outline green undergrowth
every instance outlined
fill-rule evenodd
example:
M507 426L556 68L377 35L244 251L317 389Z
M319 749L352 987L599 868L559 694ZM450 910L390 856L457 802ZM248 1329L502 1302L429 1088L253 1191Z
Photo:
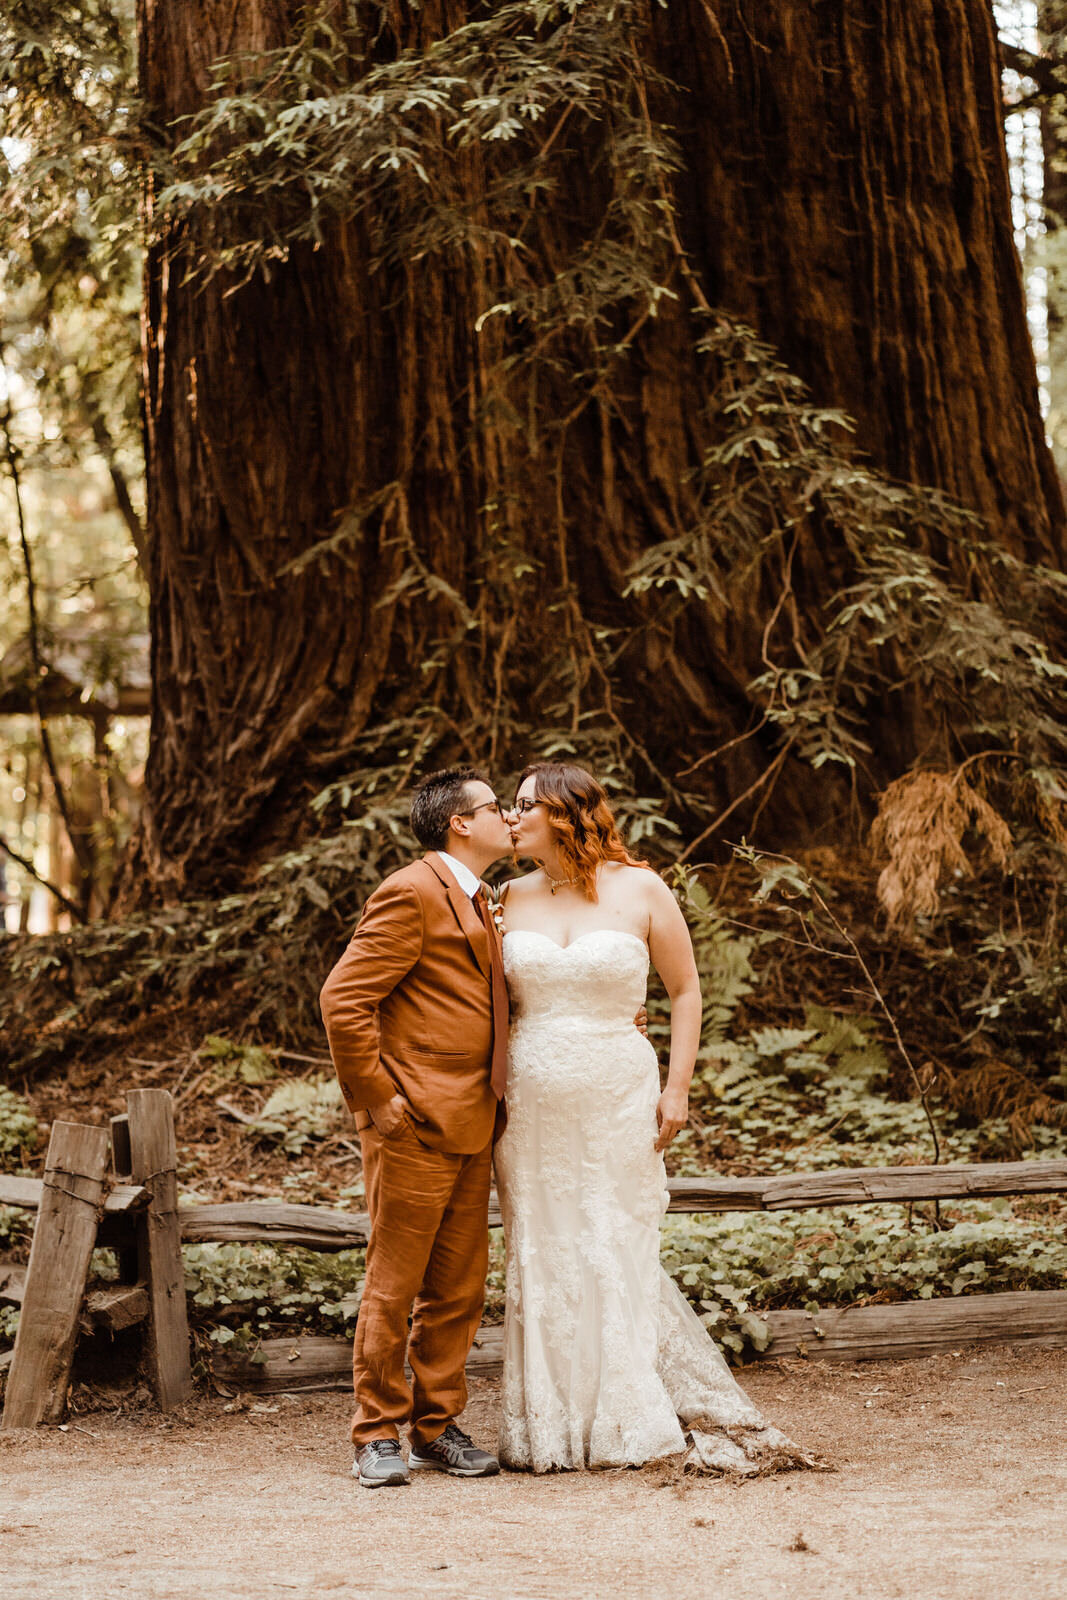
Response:
M933 1206L835 1206L832 1210L671 1216L664 1221L661 1260L729 1358L742 1358L766 1347L766 1325L760 1313L786 1306L810 1310L877 1300L922 1299L1006 1290L1046 1290L1067 1284L1066 1208L1055 1201L1029 1199L1014 1206L1008 1199L942 1205L941 1230L934 1227ZM267 1245L187 1245L184 1254L190 1320L201 1346L228 1346L257 1358L261 1341L301 1333L353 1336L362 1294L366 1252L352 1249L333 1254ZM493 1231L485 1322L504 1318L504 1245L500 1229ZM97 1270L104 1278L114 1270L114 1257L98 1252Z
M20 1206L0 1206L0 1255L23 1258L27 1256L32 1235L35 1213Z
M717 1165L716 1155L728 1157L732 1170L768 1174L845 1167L928 1164L936 1160L930 1126L920 1102L895 1100L870 1070L871 1057L881 1050L873 1043L865 1053L823 1051L830 1032L813 1030L759 1029L759 1040L737 1046L721 1074L707 1066L693 1086L693 1123L672 1145L672 1166L679 1175L698 1175ZM1035 1124L1026 1130L1027 1145L1018 1149L1018 1130L1005 1118L990 1117L978 1124L935 1100L932 1105L943 1162L976 1162L1000 1159L1061 1159L1067 1157L1067 1128ZM808 1043L789 1048L807 1033Z
M40 1127L27 1101L10 1089L0 1086L0 1173L21 1176L31 1175L29 1163L40 1145ZM27 1254L32 1233L34 1213L22 1207L0 1205L0 1259L7 1257L24 1259ZM0 1303L0 1350L12 1343L17 1322L17 1311L11 1306Z
M1063 1287L1067 1280L1066 1209L1054 1202L1028 1200L1015 1207L1007 1198L942 1206L942 1228L934 1228L932 1207L877 1206L809 1211L668 1217L663 1228L662 1262L731 1360L763 1349L768 1333L760 1313L785 1306L813 1310L868 1301L927 1298L996 1291ZM189 1314L199 1343L246 1351L255 1362L261 1341L300 1332L352 1337L362 1292L366 1251L355 1249L333 1254L263 1245L205 1244L184 1247ZM503 1318L504 1254L501 1231L493 1231L485 1317L490 1323ZM100 1252L96 1265L105 1277L113 1269L110 1257Z
M349 1131L351 1124L336 1077L325 1075L279 1085L269 1096L251 1129L263 1142L279 1144L289 1154L300 1155L310 1141Z
M901 1300L1009 1290L1063 1288L1067 1283L1067 1209L1056 1199L1015 1202L1005 1199L942 1205L941 1230L934 1228L933 1206L876 1206L797 1212L715 1214L667 1217L663 1228L662 1261L729 1358L741 1359L764 1347L768 1331L760 1313L784 1307L815 1309L881 1300ZM205 1244L184 1246L188 1309L198 1344L247 1351L254 1362L261 1341L300 1332L352 1337L362 1292L365 1251L357 1248L333 1254L264 1245ZM502 1233L493 1231L485 1316L490 1323L503 1318L504 1256ZM18 1317L13 1307L0 1308L0 1348L13 1342ZM98 1251L94 1265L99 1278L114 1275L114 1257Z
M40 1132L37 1120L25 1099L6 1087L0 1085L0 1172L16 1173L25 1169L28 1160L36 1150L39 1142Z
M1014 1210L1009 1199L942 1205L942 1227L933 1227L933 1207L874 1206L798 1212L748 1213L667 1218L663 1231L662 1262L721 1343L738 1354L749 1344L758 1351L766 1342L765 1326L758 1326L759 1312L787 1307L813 1310L868 1301L919 1299L1013 1290L1063 1288L1067 1282L1066 1208L1051 1202L1036 1215Z
M330 1254L297 1248L285 1249L262 1245L208 1244L183 1247L190 1323L208 1343L249 1351L254 1361L259 1341L299 1330L325 1334L352 1334L362 1293L366 1251L361 1248Z
M1013 1158L1053 1158L1067 1155L1067 1126L1034 1121L1024 1129L1001 1116L977 1120L956 1111L933 1083L928 1114L918 1099L900 1099L889 1091L900 1083L902 1064L885 1017L877 1013L876 996L851 989L848 1014L797 996L795 1025L751 1026L750 1017L759 1015L762 983L779 936L771 930L753 928L741 933L713 904L707 889L694 875L678 871L675 887L687 914L705 998L703 1028L691 1090L691 1126L673 1143L672 1164L678 1173L700 1173L728 1162L732 1171L772 1172L833 1167L929 1163L936 1160L934 1126L942 1160L967 1161ZM668 1010L663 992L654 984L649 998L650 1034L663 1056L669 1036Z

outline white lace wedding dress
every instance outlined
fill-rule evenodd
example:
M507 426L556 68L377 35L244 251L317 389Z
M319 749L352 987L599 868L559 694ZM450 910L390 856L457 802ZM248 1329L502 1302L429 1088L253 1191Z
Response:
M689 1450L686 1465L741 1474L814 1463L767 1422L735 1382L716 1346L685 1299L659 1264L660 1221L668 1200L663 1159L654 1149L659 1078L656 1053L632 1021L645 996L649 959L643 940L613 929L584 934L565 948L539 932L515 930L504 935L504 960L512 1006L507 1099L510 1117L494 1157L507 1249L501 1459L508 1465L536 1470L636 1465Z

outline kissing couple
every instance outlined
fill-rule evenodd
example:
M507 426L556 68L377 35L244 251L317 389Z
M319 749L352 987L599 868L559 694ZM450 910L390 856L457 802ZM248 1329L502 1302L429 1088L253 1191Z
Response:
M322 1013L341 1089L360 1133L371 1232L354 1346L354 1474L366 1488L406 1484L418 1469L481 1478L507 1467L536 1471L641 1465L687 1452L686 1467L742 1474L815 1464L765 1419L738 1386L714 1342L659 1262L660 1222L668 1200L663 1150L684 1126L701 1027L701 990L687 925L673 894L656 873L625 850L601 784L577 764L545 761L526 768L510 811L475 768L451 768L425 778L412 796L411 827L427 854L386 878L368 899L352 939L321 990ZM507 1253L500 1459L477 1446L457 1425L467 1401L465 1366L484 1308L491 1170L495 1166ZM656 1052L639 1025L651 960L671 1002L670 1065L662 1092ZM494 906L480 878L496 861L515 855L535 861L537 870L510 880ZM410 1457L400 1454L400 1427L410 1427Z

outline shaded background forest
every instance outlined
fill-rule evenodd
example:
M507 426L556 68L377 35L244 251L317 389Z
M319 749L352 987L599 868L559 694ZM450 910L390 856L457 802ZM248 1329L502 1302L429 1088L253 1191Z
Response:
M314 996L371 886L409 853L405 794L418 772L456 759L488 764L502 793L532 755L573 751L612 789L628 837L679 885L697 940L710 1005L683 1165L724 1169L922 1159L976 1156L1057 1153L1067 1131L1064 848L1067 843L1067 554L1062 484L1067 457L1067 16L1058 4L825 4L801 16L787 0L398 5L14 0L1 24L3 566L0 570L0 813L8 937L0 942L0 1032L7 1057L7 1159L32 1162L38 1122L75 1103L99 1112L135 1077L178 1093L189 1194L279 1191L333 1199L354 1155L325 1064ZM1053 1200L960 1222L989 1234L928 1249L929 1292L965 1292L959 1260L986 1262L996 1287L1043 1281L1064 1269L1032 1242ZM896 1292L916 1246L895 1218L871 1277L846 1227L813 1277L843 1297ZM788 1226L758 1222L734 1245L780 1304L812 1289ZM699 1291L717 1222L671 1245ZM220 1292L216 1257L195 1267L208 1310Z

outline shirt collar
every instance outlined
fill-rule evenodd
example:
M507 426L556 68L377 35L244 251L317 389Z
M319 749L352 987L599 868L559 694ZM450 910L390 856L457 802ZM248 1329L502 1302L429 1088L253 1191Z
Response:
M440 850L436 853L449 869L459 886L472 899L477 893L481 885L480 881L466 865L445 851Z

